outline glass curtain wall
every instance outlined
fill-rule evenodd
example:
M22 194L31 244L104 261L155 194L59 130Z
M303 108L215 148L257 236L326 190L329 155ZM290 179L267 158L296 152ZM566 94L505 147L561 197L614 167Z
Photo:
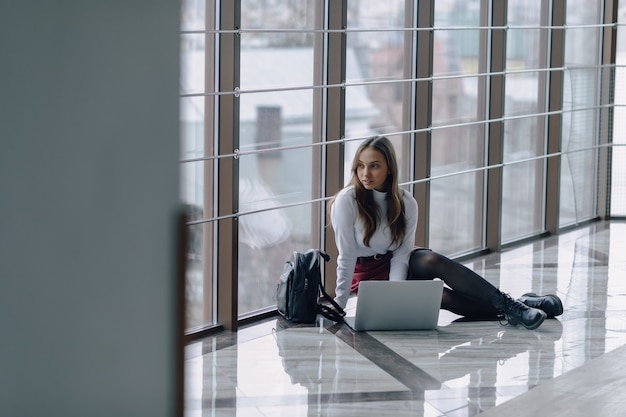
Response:
M348 2L347 14L346 55L345 124L344 183L348 182L351 176L350 166L356 150L364 138L374 135L385 135L394 143L399 159L401 177L400 182L408 181L407 171L409 160L409 142L408 135L399 134L410 129L404 116L407 111L404 93L407 87L406 76L406 58L405 5L405 0L391 0L383 2L375 0L354 0Z
M610 200L611 216L626 216L626 2L620 2L618 12L617 44L614 90L615 94L614 101L615 102L613 122L613 133L612 138L613 142L611 168L611 181Z
M599 65L601 54L601 26L603 11L603 2L599 0L568 0L566 10L565 74L563 89L563 122L560 203L560 227L573 225L596 216L597 200L598 139L599 131L599 85L602 72Z
M494 25L492 11L504 12L503 4L488 0L441 0L426 2L412 0L235 0L239 3L183 0L181 30L181 162L182 200L188 209L187 320L188 331L220 324L217 290L230 284L234 290L232 315L238 320L274 310L277 279L292 252L327 246L323 239L328 230L324 208L330 196L326 188L347 183L350 163L360 140L375 134L387 135L397 147L403 188L414 192L425 215L419 221L428 227L418 241L453 258L486 249L487 224L493 215L501 219L499 245L543 232L546 220L546 105L548 85L552 1L508 0L506 11ZM561 227L596 217L598 110L602 0L571 0L567 2L563 129L559 213ZM231 259L220 259L221 238L217 232L225 217L237 225ZM240 27L228 30L220 28L220 8L238 4ZM219 154L223 123L231 123L237 146L233 154ZM223 184L232 185L237 203L232 212L217 214L218 203L228 193ZM219 37L236 35L238 46L228 66L219 60L227 46ZM220 73L232 67L239 85L228 91L219 91ZM219 107L222 97L234 97L236 105L228 118ZM502 190L490 186L490 173L501 168ZM235 277L221 277L219 265L235 263ZM489 144L492 139L500 140L502 153L497 164ZM493 79L501 80L502 102L493 101ZM235 161L233 174L220 168L221 161ZM326 268L327 287L333 288L334 268ZM490 125L502 125L498 138L490 138ZM495 195L497 211L492 213L491 196ZM494 39L506 41L495 51Z
M502 241L507 242L544 232L544 208L545 160L539 157L546 154L546 118L545 114L547 101L548 59L547 47L548 43L548 1L509 0L507 14L509 27L507 32L505 98L504 114L506 118L505 122L503 151L502 212Z
M239 125L240 142L239 175L239 291L238 312L242 316L275 307L276 283L285 262L293 251L303 251L318 244L312 240L312 224L319 224L319 203L310 203L320 195L314 194L312 180L314 153L320 149L312 147L314 119L314 63L315 17L315 1L283 0L241 0L240 106Z
M205 133L212 125L210 108L213 100L214 85L210 77L213 67L213 60L205 67L206 57L212 54L213 22L211 10L207 10L204 0L183 0L181 12L181 91L180 106L181 196L187 210L190 224L188 230L186 277L186 314L187 328L195 328L214 321L212 257L206 255L211 253L213 230L213 224L203 220L214 216L212 198L213 191L212 174L214 152L210 134Z
M487 58L489 2L481 0L434 1L434 27L432 101L431 166L429 236L429 248L452 255L483 248L485 171L479 170L467 173L461 172L485 167Z

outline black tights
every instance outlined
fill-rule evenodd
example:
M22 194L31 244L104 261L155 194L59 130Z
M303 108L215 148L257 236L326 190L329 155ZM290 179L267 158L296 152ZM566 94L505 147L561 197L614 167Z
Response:
M499 313L490 301L497 288L473 271L463 265L429 249L419 249L412 252L409 262L409 278L414 280L439 278L448 286L444 288L442 299L441 308L466 317L477 318L495 318Z

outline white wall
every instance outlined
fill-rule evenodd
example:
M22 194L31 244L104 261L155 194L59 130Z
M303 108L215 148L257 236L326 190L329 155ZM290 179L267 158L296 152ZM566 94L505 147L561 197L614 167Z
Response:
M178 1L168 0L45 0L0 0L0 416L172 416L176 411L175 391L179 366L176 358L175 251L175 216L178 209Z

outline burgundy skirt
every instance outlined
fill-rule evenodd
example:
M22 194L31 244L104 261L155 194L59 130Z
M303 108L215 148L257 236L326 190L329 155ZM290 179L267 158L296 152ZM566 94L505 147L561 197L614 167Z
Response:
M351 287L351 291L356 294L358 291L358 286L361 281L372 280L389 280L390 270L390 261L393 256L393 252L389 251L379 259L367 258L367 260L362 262L358 261L356 263Z
M371 280L389 280L390 270L390 261L393 256L393 252L389 251L379 259L367 258L367 262L361 262L357 261L354 272L351 288L351 292L357 294L360 281ZM430 250L421 246L416 246L412 248L411 255L414 251L421 250Z

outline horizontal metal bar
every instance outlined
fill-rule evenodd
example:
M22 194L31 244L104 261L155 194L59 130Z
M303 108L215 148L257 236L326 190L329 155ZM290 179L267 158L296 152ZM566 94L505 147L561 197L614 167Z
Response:
M617 144L609 143L590 146L568 151L563 151L506 162L442 174L422 179L400 183L399 186L407 186L463 175L500 168L540 160L545 160L556 157L587 151L620 146L626 146L626 144ZM238 218L254 214L275 210L295 207L317 203L325 203L334 197L332 196L299 202L280 205L273 207L234 213L228 215L220 216L197 220L187 222L186 225L193 226L227 219Z
M510 116L485 120L479 120L436 126L432 126L427 128L390 132L384 134L388 136L395 136L441 130L453 128L466 127L530 118L586 111L603 109L613 107L612 103L604 105L561 110ZM335 144L344 143L366 139L369 136L347 138L302 144L252 150L246 151L236 150L232 153L206 156L194 158L181 159L179 163L191 163L222 159L225 158L239 158L243 156L256 155L273 152L317 147Z
M337 33L364 33L387 32L409 32L432 31L456 31L479 30L503 30L538 29L543 30L566 29L581 29L618 27L618 23L607 23L605 24L590 24L568 25L513 25L491 26L444 26L422 27L394 27L376 27L372 28L358 27L339 29L319 29L271 28L267 29L253 28L244 28L233 30L222 30L218 29L202 30L181 30L180 34L235 34L258 33L285 33L289 34L316 33L326 34Z
M183 93L178 96L181 98L204 97L227 95L238 95L294 91L326 89L333 88L344 88L360 86L375 86L387 84L397 84L419 82L431 82L435 81L485 77L501 75L516 75L529 73L550 72L567 71L573 68L565 66L564 67L542 68L521 69L468 74L461 74L441 75L419 78L406 78L398 79L354 82L350 81L338 84L330 84L299 86L259 89L244 89L235 91L221 92L193 93ZM576 67L575 70L586 69L596 69L600 70L605 69L616 68L615 64L609 64L600 66L584 66Z
M227 219L231 219L259 213L264 212L280 209L296 207L321 202L325 202L331 199L333 197L324 197L322 198L314 199L301 202L279 205L274 207L261 209L235 213L229 215L225 215L221 216L187 222L186 225L192 226Z

